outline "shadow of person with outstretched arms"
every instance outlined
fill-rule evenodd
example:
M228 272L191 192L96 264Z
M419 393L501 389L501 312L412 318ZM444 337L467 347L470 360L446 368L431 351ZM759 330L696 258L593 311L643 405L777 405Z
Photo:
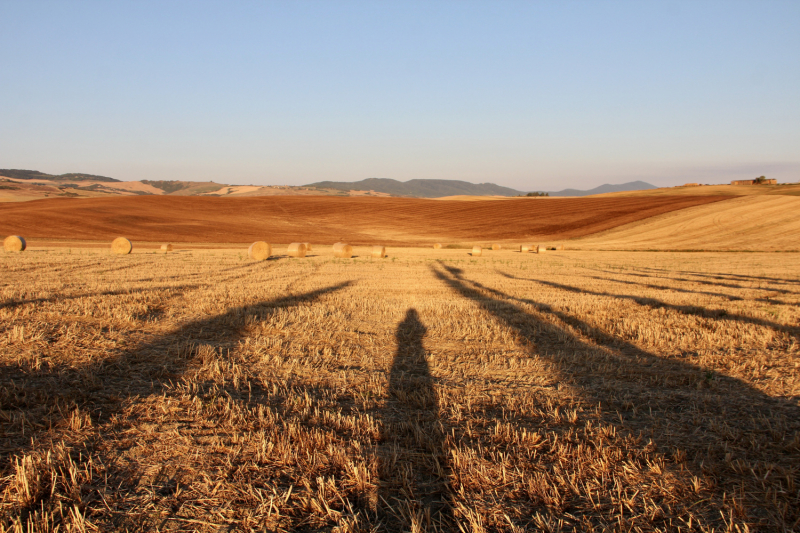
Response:
M95 424L105 423L128 401L159 393L183 375L190 363L191 351L199 345L209 345L220 351L235 347L248 320L263 319L279 309L313 302L326 294L339 291L353 284L348 281L300 294L288 295L230 309L223 313L191 321L148 341L80 366L65 365L50 365L34 370L22 365L0 366L0 404L6 411L19 413L20 419L32 418L41 422L34 428L22 426L0 433L0 463L30 447L39 434L58 431L69 411L65 406L78 407L89 415ZM193 286L173 288L178 294Z
M794 530L800 522L798 482L797 473L800 466L800 409L796 398L772 397L742 380L696 365L659 356L557 308L531 298L516 297L467 278L462 270L440 263L440 267L430 266L433 274L460 296L473 301L492 318L514 330L530 347L532 355L551 361L567 381L580 387L586 400L601 405L603 422L615 426L622 435L649 438L665 457L687 457L672 464L673 474L684 471L697 479L705 479L708 487L701 501L682 501L710 523L725 526L719 517L734 495L742 515L747 515L751 526L780 524L787 530ZM574 505L580 506L580 495L575 495Z
M427 330L420 320L417 311L412 308L407 311L405 318L398 326L396 333L397 350L389 376L388 397L381 414L383 431L379 451L379 492L378 513L388 530L433 531L450 529L451 522L448 492L448 468L445 450L445 437L438 414L438 400L422 340Z

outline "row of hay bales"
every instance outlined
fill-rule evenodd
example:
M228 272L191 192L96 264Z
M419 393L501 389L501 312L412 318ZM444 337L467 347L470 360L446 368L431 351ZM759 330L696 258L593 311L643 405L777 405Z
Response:
M532 244L528 245L519 245L519 252L526 253L544 253L549 250L558 251L564 250L564 245L562 244L548 246L546 245L541 245ZM483 251L481 246L475 245L472 249L471 256L481 256ZM496 251L502 249L501 244L491 244L491 249ZM434 249L442 249L442 244L436 242L433 246Z
M251 259L258 260L267 260L272 254L272 245L263 241L258 241L251 244L248 250L248 255ZM308 251L312 250L311 243L292 243L288 246L287 253L290 257L305 257ZM352 245L342 242L334 243L332 248L335 257L340 258L351 258L353 255L353 249ZM378 258L382 258L386 257L386 248L383 246L373 246L371 252L371 257Z
M248 256L254 260L265 260L272 256L272 245L264 241L258 241L251 244L248 250ZM296 242L289 245L287 251L287 256L302 258L312 249L311 243L305 242ZM112 250L118 254L129 254L132 250L132 243L127 239L123 237L119 237L112 242ZM333 245L334 256L341 258L351 258L353 255L353 248L350 244L340 242ZM386 248L382 246L372 246L371 257L381 258L386 257ZM168 252L173 250L172 244L166 244L161 246L161 251Z
M248 248L248 255L251 259L264 260L272 256L272 245L263 241L256 241ZM5 238L4 243L4 249L8 252L23 252L27 246L26 240L22 237L17 235L12 235ZM131 241L124 237L118 237L111 242L111 249L114 254L125 255L132 253L133 245ZM290 243L287 253L291 257L304 257L313 248L309 242L303 243ZM341 258L351 258L353 254L353 246L340 242L333 245L334 256ZM383 258L387 256L385 247L377 245L371 248L371 257L378 258ZM173 244L163 244L160 248L164 253L173 251Z
M122 255L126 255L131 253L133 249L133 245L131 241L124 237L118 237L112 241L111 248L113 253ZM165 253L173 251L173 244L164 244L160 246L160 250Z
M272 256L272 245L263 241L256 241L248 248L248 256L255 260L264 260ZM17 235L10 235L4 241L4 249L8 252L20 252L25 250L27 246L25 239ZM124 237L119 237L112 241L111 248L114 253L123 255L130 254L133 248L131 241ZM564 249L563 244L549 246L531 244L518 246L521 253L543 253L549 250L559 251ZM307 242L301 243L297 242L289 245L287 252L290 257L305 257L307 253L312 250L311 244ZM334 256L341 258L351 258L353 254L353 246L340 242L333 245ZM378 258L386 258L386 247L377 245L372 247L371 257ZM472 250L472 256L481 256L484 249L480 246L474 246ZM173 244L162 244L161 249L164 253L173 251ZM490 249L499 250L503 247L499 244L493 244ZM435 243L433 249L442 249L442 243Z

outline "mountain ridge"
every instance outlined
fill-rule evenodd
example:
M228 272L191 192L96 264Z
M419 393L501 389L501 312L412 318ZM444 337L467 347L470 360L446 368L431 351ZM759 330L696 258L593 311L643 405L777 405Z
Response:
M69 173L58 175L49 174L34 170L16 169L0 169L0 176L4 176L9 178L25 180L35 180L66 181L84 181L88 180L104 182L121 182L118 179L102 176L80 173Z
M604 184L589 190L580 190L570 188L555 192L547 193L552 196L584 196L614 192L621 192L639 190L644 190L657 189L658 187L640 180L638 181L628 182L621 184Z
M449 196L525 196L525 192L491 183L484 183L476 184L469 182L457 180L429 179L414 179L403 182L397 180L385 178L370 178L352 182L320 181L305 186L349 191L353 190L364 191L374 191L399 196L430 198ZM558 191L541 191L551 196L585 196L604 193L654 189L659 188L644 181L634 181L621 184L604 184L589 190L569 189Z
M312 183L304 186L339 190L346 191L355 190L380 192L394 195L427 198L461 195L487 196L511 196L524 195L524 192L491 183L482 183L478 184L457 180L429 179L414 179L403 182L397 180L385 178L369 178L360 181L350 182L325 181Z

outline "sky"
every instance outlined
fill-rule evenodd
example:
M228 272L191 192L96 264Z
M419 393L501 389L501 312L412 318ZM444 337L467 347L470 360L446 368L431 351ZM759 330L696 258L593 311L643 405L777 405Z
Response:
M323 180L352 181L375 177L401 180L433 178L495 183L526 191L586 188L641 179L662 187L690 182L720 183L763 175L784 182L800 182L800 1L589 2L585 1L346 1L218 2L164 0L135 2L0 0L0 168L34 169L49 173L85 172L127 180L212 180L226 184L300 185Z

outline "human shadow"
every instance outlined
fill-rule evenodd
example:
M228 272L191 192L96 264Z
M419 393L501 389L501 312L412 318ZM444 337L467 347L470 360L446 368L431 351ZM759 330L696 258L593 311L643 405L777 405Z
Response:
M800 440L800 409L795 398L774 398L735 378L685 362L660 357L544 303L528 298L518 298L465 278L462 270L440 263L441 268L431 265L432 273L457 294L475 302L494 319L512 329L531 347L531 354L552 362L567 380L581 387L587 401L600 403L605 423L614 425L619 433L650 438L659 450L667 456L688 458L681 466L697 476L713 479L708 493L706 520L720 523L719 512L727 495L738 494L752 519L766 523L783 523L790 530L800 519L800 508L795 508L797 473L800 462L797 445ZM537 314L525 310L520 304L531 306ZM784 477L768 476L773 469ZM780 493L781 499L771 497Z
M378 453L379 467L378 516L389 530L432 531L449 530L452 524L448 484L449 470L445 447L445 435L439 417L438 398L428 364L423 339L427 331L415 309L411 308L407 312L404 320L398 325L396 333L397 349L389 376L388 397L380 415L383 429Z
M655 298L620 294L592 290L554 282L532 278L520 278L504 272L497 270L498 273L506 278L533 282L570 292L581 294L588 294L598 296L605 296L625 300L629 300L652 309L669 309L687 315L724 321L742 322L769 328L779 332L785 332L800 339L800 327L789 326L766 320L730 312L724 309L711 309L698 306L671 304Z

